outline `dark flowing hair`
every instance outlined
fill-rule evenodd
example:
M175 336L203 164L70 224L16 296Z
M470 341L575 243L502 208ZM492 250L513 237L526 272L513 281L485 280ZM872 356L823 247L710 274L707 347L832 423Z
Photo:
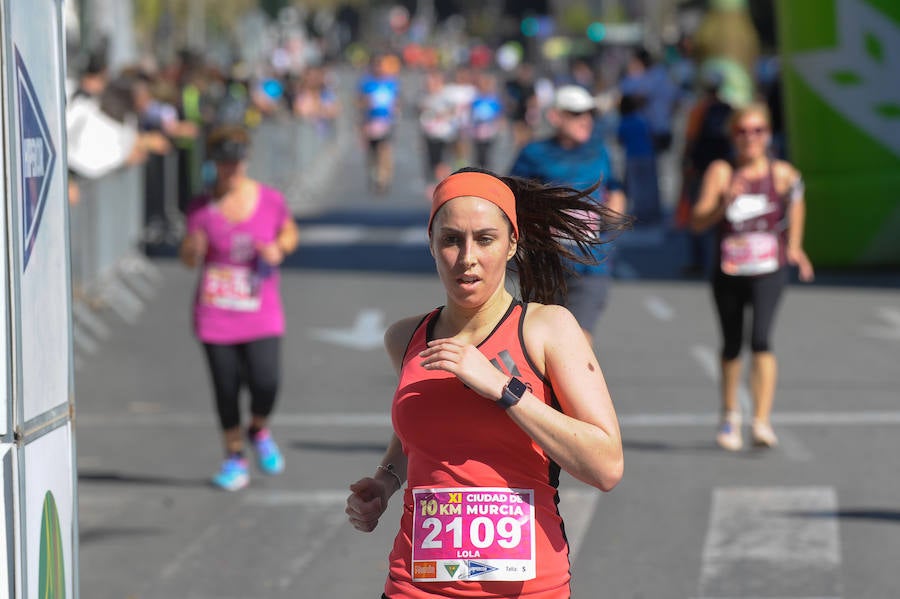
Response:
M498 175L485 169L466 167L455 172L480 172L501 179L512 191L516 200L516 213L519 232L518 246L514 259L521 299L526 302L534 301L546 304L554 304L566 300L566 275L572 272L573 263L597 264L591 252L593 247L612 241L619 233L630 228L633 219L610 209L592 195L600 188L602 180L582 191L570 187L544 184L532 179Z

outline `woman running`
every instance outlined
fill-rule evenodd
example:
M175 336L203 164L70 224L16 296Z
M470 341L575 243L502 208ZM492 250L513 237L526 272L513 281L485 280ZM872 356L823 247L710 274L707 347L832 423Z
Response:
M392 495L403 487L403 513L391 555L383 598L402 599L442 597L562 599L569 596L570 563L562 519L557 509L560 469L605 492L615 487L623 473L623 454L616 414L599 363L577 321L566 308L549 304L565 286L564 261L591 254L570 249L572 242L585 247L597 242L595 227L581 216L588 211L604 232L622 228L620 218L590 197L591 192L543 185L516 177L502 177L476 169L462 169L443 180L434 191L428 235L438 274L446 292L446 306L396 322L385 334L386 347L400 378L392 406L394 434L374 474L352 484L346 510L353 527L366 532L374 530ZM506 290L506 274L510 260L518 266L520 301Z
M205 348L225 449L225 459L212 481L214 485L229 491L241 489L249 484L249 472L244 452L245 436L253 447L260 470L273 475L284 471L284 459L269 431L268 422L275 403L280 377L280 341L285 331L278 266L298 245L298 231L281 193L246 176L246 164L249 135L241 126L222 126L211 132L208 142L208 156L215 162L217 176L211 191L196 198L187 211L187 233L180 247L180 258L189 267L201 266L194 306L195 333ZM251 398L249 427L242 431L239 397L242 386L248 386Z
M770 340L777 307L788 278L788 265L798 266L800 280L805 282L813 280L813 267L802 246L805 216L804 192L800 174L791 164L769 158L770 120L766 105L753 104L734 112L730 129L735 151L735 164L722 160L715 160L705 171L699 199L692 213L692 227L698 233L715 225L718 235L716 268L713 276L712 287L722 335L721 366L722 415L716 442L726 450L736 451L743 447L738 391L742 369L740 355L743 340L744 310L749 305L753 311L750 344L752 359L750 379L753 403L752 440L755 446L774 447L778 442L771 426L770 417L776 385L777 367Z

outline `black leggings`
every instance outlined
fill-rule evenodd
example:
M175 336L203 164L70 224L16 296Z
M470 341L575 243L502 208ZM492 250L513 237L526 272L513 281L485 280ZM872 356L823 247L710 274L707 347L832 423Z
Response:
M203 343L210 371L220 424L223 430L229 430L240 426L241 420L239 401L239 393L245 384L249 389L251 397L251 415L267 418L273 410L279 385L280 361L280 337L271 337L238 344L223 345Z
M730 276L718 271L713 280L713 292L720 323L723 342L721 355L724 360L733 360L739 356L743 340L744 316L745 307L750 304L753 312L750 345L752 352L771 352L770 336L774 321L777 307L787 282L787 268L782 268L773 273L756 276Z

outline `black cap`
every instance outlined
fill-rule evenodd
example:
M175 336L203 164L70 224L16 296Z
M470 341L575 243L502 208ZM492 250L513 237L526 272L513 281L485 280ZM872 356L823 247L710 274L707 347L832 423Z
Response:
M226 138L214 144L209 150L209 158L215 162L239 162L245 160L247 156L248 145L240 141Z

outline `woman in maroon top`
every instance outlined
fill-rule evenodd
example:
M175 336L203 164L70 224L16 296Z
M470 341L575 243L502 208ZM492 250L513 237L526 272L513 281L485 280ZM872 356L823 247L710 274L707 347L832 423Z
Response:
M770 158L768 151L771 138L769 112L763 104L752 104L735 112L731 122L731 131L735 152L735 164L720 160L713 162L705 172L699 199L692 213L692 228L698 232L716 226L718 235L717 256L718 265L713 274L713 291L723 338L721 359L722 419L716 442L725 449L735 451L742 449L741 414L737 396L741 373L741 352L744 308L749 304L752 308L753 319L750 343L752 354L751 387L754 409L751 432L754 445L761 447L774 447L778 441L769 422L776 384L777 365L769 340L777 306L787 279L788 265L798 266L800 280L805 282L813 280L813 267L802 247L805 213L803 186L799 172L787 162Z

